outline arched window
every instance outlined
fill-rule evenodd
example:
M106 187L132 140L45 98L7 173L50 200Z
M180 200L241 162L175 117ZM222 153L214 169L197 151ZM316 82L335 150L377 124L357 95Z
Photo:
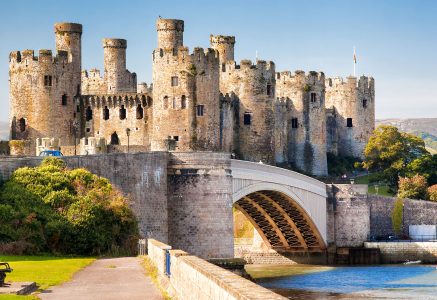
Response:
M103 110L103 118L104 120L108 120L109 118L109 110L107 106L105 106Z
M90 106L88 106L86 110L86 121L90 121L92 118L92 114L93 114L92 110Z
M24 118L20 118L19 121L19 126L20 132L24 132L26 129L26 120Z
M184 94L181 98L181 109L186 109L187 105L187 102L186 97Z
M65 94L63 94L61 99L61 103L64 107L65 106L67 105L67 95Z
M126 110L124 106L125 105L122 105L119 111L119 116L121 120L127 119L126 118Z
M136 119L142 119L144 114L144 111L142 106L140 105L142 104L138 104L138 105L136 109Z
M115 132L111 134L111 139L110 144L113 145L119 145L120 141L119 142L119 138L116 132Z
M165 96L163 99L163 109L168 109L168 96Z

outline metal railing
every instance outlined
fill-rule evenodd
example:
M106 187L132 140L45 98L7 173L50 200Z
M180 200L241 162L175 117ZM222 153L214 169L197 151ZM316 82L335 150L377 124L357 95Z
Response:
M145 239L139 239L138 242L137 247L138 255L147 255L147 240Z
M405 242L409 243L416 242L432 242L437 243L437 235L433 234L435 235L416 235L408 237L398 237L394 235L390 235L381 237L372 237L368 238L369 242Z

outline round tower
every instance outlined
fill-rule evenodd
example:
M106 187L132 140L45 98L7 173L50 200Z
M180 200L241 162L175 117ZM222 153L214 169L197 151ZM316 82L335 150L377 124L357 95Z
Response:
M234 36L212 35L211 33L210 38L210 44L212 48L218 51L219 55L220 63L224 63L227 61L234 61L234 52L235 38Z
M126 63L126 57L127 41L124 39L119 39L107 38L103 39L104 57L104 76L107 86L107 92L111 94L123 91L125 89Z
M69 55L68 60L72 65L73 79L72 83L76 90L76 94L80 94L81 74L82 69L81 66L81 45L82 25L75 23L56 23L54 27L55 32L56 48L57 51L66 51Z
M327 175L326 136L325 82L325 74L311 71L307 75L302 71L296 71L294 75L289 72L282 72L277 74L277 96L286 99L290 101L287 108L288 112L288 142L287 149L289 162L293 164L299 169L309 174L316 175Z
M183 46L183 42L184 22L183 20L171 19L163 19L159 18L156 23L156 26L158 34L158 49L176 49L180 46Z

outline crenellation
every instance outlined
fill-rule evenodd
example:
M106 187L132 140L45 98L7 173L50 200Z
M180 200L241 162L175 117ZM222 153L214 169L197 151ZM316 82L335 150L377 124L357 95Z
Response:
M325 78L324 72L286 71L277 72L273 61L259 59L235 61L235 36L221 35L209 35L210 48L195 47L191 50L183 44L184 20L158 18L156 22L157 46L152 53L152 84L137 83L137 75L126 68L127 40L119 38L102 38L104 69L81 70L81 45L82 25L73 23L58 23L54 25L56 51L41 49L36 57L33 50L14 51L9 54L10 88L10 117L11 139L27 140L31 152L35 151L35 138L54 138L60 140L63 148L83 143L92 144L87 151L95 152L96 141L109 145L98 151L123 151L128 143L135 149L167 151L229 151L235 158L294 168L313 175L327 175L327 152L344 155L361 156L365 145L373 129L375 104L374 78L370 77Z

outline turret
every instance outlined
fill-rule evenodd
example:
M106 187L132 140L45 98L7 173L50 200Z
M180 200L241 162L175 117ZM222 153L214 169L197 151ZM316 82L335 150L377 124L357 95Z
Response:
M124 90L125 86L124 87L125 80L124 76L126 72L126 55L127 41L124 39L113 39L107 38L103 39L104 57L104 77L106 81L108 93L116 93Z
M227 61L233 61L234 59L234 53L235 37L233 36L214 35L210 35L210 44L212 48L217 50L219 54L220 63L224 63Z
M171 19L163 19L159 18L156 23L156 27L158 34L158 48L165 49L176 49L180 46L183 46L183 42L184 22L183 20Z
M72 63L72 68L73 78L71 83L75 88L76 93L79 94L80 92L81 76L82 67L81 69L81 45L82 25L75 23L56 23L54 27L55 32L56 46L56 51L66 51L69 55L69 62Z

